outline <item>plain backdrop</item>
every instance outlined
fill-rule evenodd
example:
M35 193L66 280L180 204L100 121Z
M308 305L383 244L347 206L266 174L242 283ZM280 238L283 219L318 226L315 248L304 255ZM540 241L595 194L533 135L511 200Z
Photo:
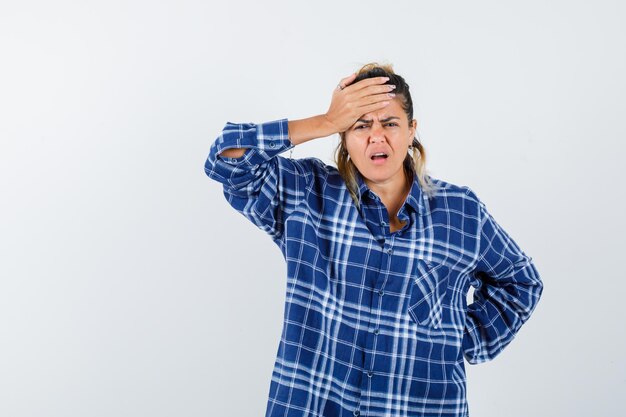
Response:
M477 417L560 417L621 415L626 385L624 290L625 205L624 179L626 38L624 2L617 1L337 1L331 2L147 1L1 1L0 15L0 415L9 417L42 416L262 416L281 330L286 278L283 257L271 239L233 210L223 197L221 186L207 178L203 168L210 146L226 122L255 122L306 117L325 112L337 82L369 61L389 63L409 81L431 176L473 188L499 222L535 262L546 287L538 307L512 343L494 361L467 367L470 416ZM317 156L331 164L336 136L298 145L292 157Z

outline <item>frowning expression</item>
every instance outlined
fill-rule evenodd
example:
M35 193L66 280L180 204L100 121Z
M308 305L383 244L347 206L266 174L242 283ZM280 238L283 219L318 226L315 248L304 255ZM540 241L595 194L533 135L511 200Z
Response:
M408 148L414 138L416 127L416 120L408 121L407 115L400 104L399 99L395 97L385 108L365 114L358 119L356 123L345 132L345 144L351 160L369 185L376 184L382 185L396 181L404 181L403 162L407 155Z

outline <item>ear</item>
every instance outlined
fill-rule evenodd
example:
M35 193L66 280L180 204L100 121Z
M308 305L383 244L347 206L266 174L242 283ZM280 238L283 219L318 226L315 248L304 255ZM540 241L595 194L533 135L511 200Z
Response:
M409 135L410 141L411 143L415 135L417 127L417 120L415 119L413 119L410 124L409 129Z

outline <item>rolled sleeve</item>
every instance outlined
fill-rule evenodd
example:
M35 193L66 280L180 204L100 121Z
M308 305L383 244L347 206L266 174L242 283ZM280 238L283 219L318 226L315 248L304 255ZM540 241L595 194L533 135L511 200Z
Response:
M221 134L215 142L213 148L215 159L219 158L225 162L231 164L236 164L258 165L289 149L293 148L294 146L289 139L288 132L288 122L286 118L278 120L259 124L249 123L238 124L227 122ZM236 158L223 157L220 155L223 151L233 148L244 148L248 149L242 157Z

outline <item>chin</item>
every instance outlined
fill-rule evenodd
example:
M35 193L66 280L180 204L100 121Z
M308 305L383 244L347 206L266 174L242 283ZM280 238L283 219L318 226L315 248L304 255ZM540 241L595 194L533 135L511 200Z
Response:
M377 169L375 168L370 168L366 170L360 171L365 179L370 181L379 183L388 181L395 177L398 173L398 172L402 170L402 166L398 167L400 168L394 167L394 169L389 169L392 167L386 167Z
M361 175L365 178L365 179L371 182L380 183L381 183L385 182L389 180L394 176L387 173L375 172L366 172Z

